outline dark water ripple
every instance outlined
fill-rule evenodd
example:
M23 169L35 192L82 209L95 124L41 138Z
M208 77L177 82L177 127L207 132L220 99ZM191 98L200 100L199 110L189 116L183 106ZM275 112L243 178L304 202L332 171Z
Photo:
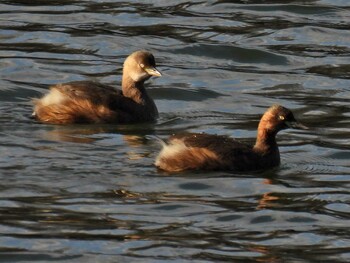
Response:
M157 1L89 1L75 0L53 1L29 1L18 0L0 2L0 179L0 261L5 262L301 262L350 262L349 218L350 214L350 191L349 97L350 5L346 0L315 0ZM160 118L156 125L55 126L38 124L29 118L32 108L30 100L43 94L51 84L75 80L90 79L119 86L123 60L130 52L142 48L149 49L154 53L164 77L149 80L148 88L160 111ZM298 119L311 128L308 132L286 131L279 135L282 163L280 167L263 173L242 174L189 172L170 176L155 169L152 164L160 146L149 135L166 136L177 131L195 131L231 135L253 143L257 123L264 110L276 102L291 108Z

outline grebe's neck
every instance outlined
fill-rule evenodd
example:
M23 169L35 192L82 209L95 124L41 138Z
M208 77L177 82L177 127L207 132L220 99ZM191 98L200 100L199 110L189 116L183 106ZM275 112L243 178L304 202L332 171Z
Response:
M156 106L152 98L147 94L144 84L145 79L137 82L133 80L130 76L126 75L127 76L123 75L122 84L122 90L123 96L127 97L134 101L137 105L129 103L123 106L126 107L128 112L133 112L137 120L150 121L155 120L158 116L158 111Z
M259 124L257 133L257 137L256 142L254 146L254 151L262 154L263 155L274 152L277 150L278 152L278 147L276 141L276 137L277 131L276 133L275 129L270 129L269 124L267 120L262 119Z
M122 83L122 91L124 96L129 98L139 104L145 104L148 99L149 99L148 95L144 86L144 80L137 82L133 80L130 76L124 74L123 76Z

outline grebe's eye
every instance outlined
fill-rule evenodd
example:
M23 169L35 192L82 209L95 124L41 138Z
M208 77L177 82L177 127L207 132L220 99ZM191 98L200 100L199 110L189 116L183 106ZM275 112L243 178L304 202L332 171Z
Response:
M144 68L145 66L142 62L140 65L141 68Z
M279 120L284 121L285 119L286 118L282 115L279 115L278 119L279 117Z

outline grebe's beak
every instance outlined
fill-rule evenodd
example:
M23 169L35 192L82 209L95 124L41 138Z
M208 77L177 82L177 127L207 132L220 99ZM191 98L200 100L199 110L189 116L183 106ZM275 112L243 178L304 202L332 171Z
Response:
M286 121L285 124L290 128L297 129L308 130L310 129L306 126L296 121Z
M154 67L145 67L144 69L149 75L159 77L163 75Z

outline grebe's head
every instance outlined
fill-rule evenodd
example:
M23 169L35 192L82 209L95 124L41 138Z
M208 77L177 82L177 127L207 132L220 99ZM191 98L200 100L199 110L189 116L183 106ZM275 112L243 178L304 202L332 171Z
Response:
M273 105L266 111L261 119L259 127L259 129L263 129L271 131L276 133L281 130L289 128L300 129L307 129L309 128L305 126L297 121L294 116L291 110L288 109L280 105Z
M142 51L137 51L128 56L124 63L123 72L123 74L125 74L129 76L133 81L137 82L144 81L148 79L152 76L156 76L160 78L161 74L156 68L156 65L154 56L149 52L148 51L140 50Z

